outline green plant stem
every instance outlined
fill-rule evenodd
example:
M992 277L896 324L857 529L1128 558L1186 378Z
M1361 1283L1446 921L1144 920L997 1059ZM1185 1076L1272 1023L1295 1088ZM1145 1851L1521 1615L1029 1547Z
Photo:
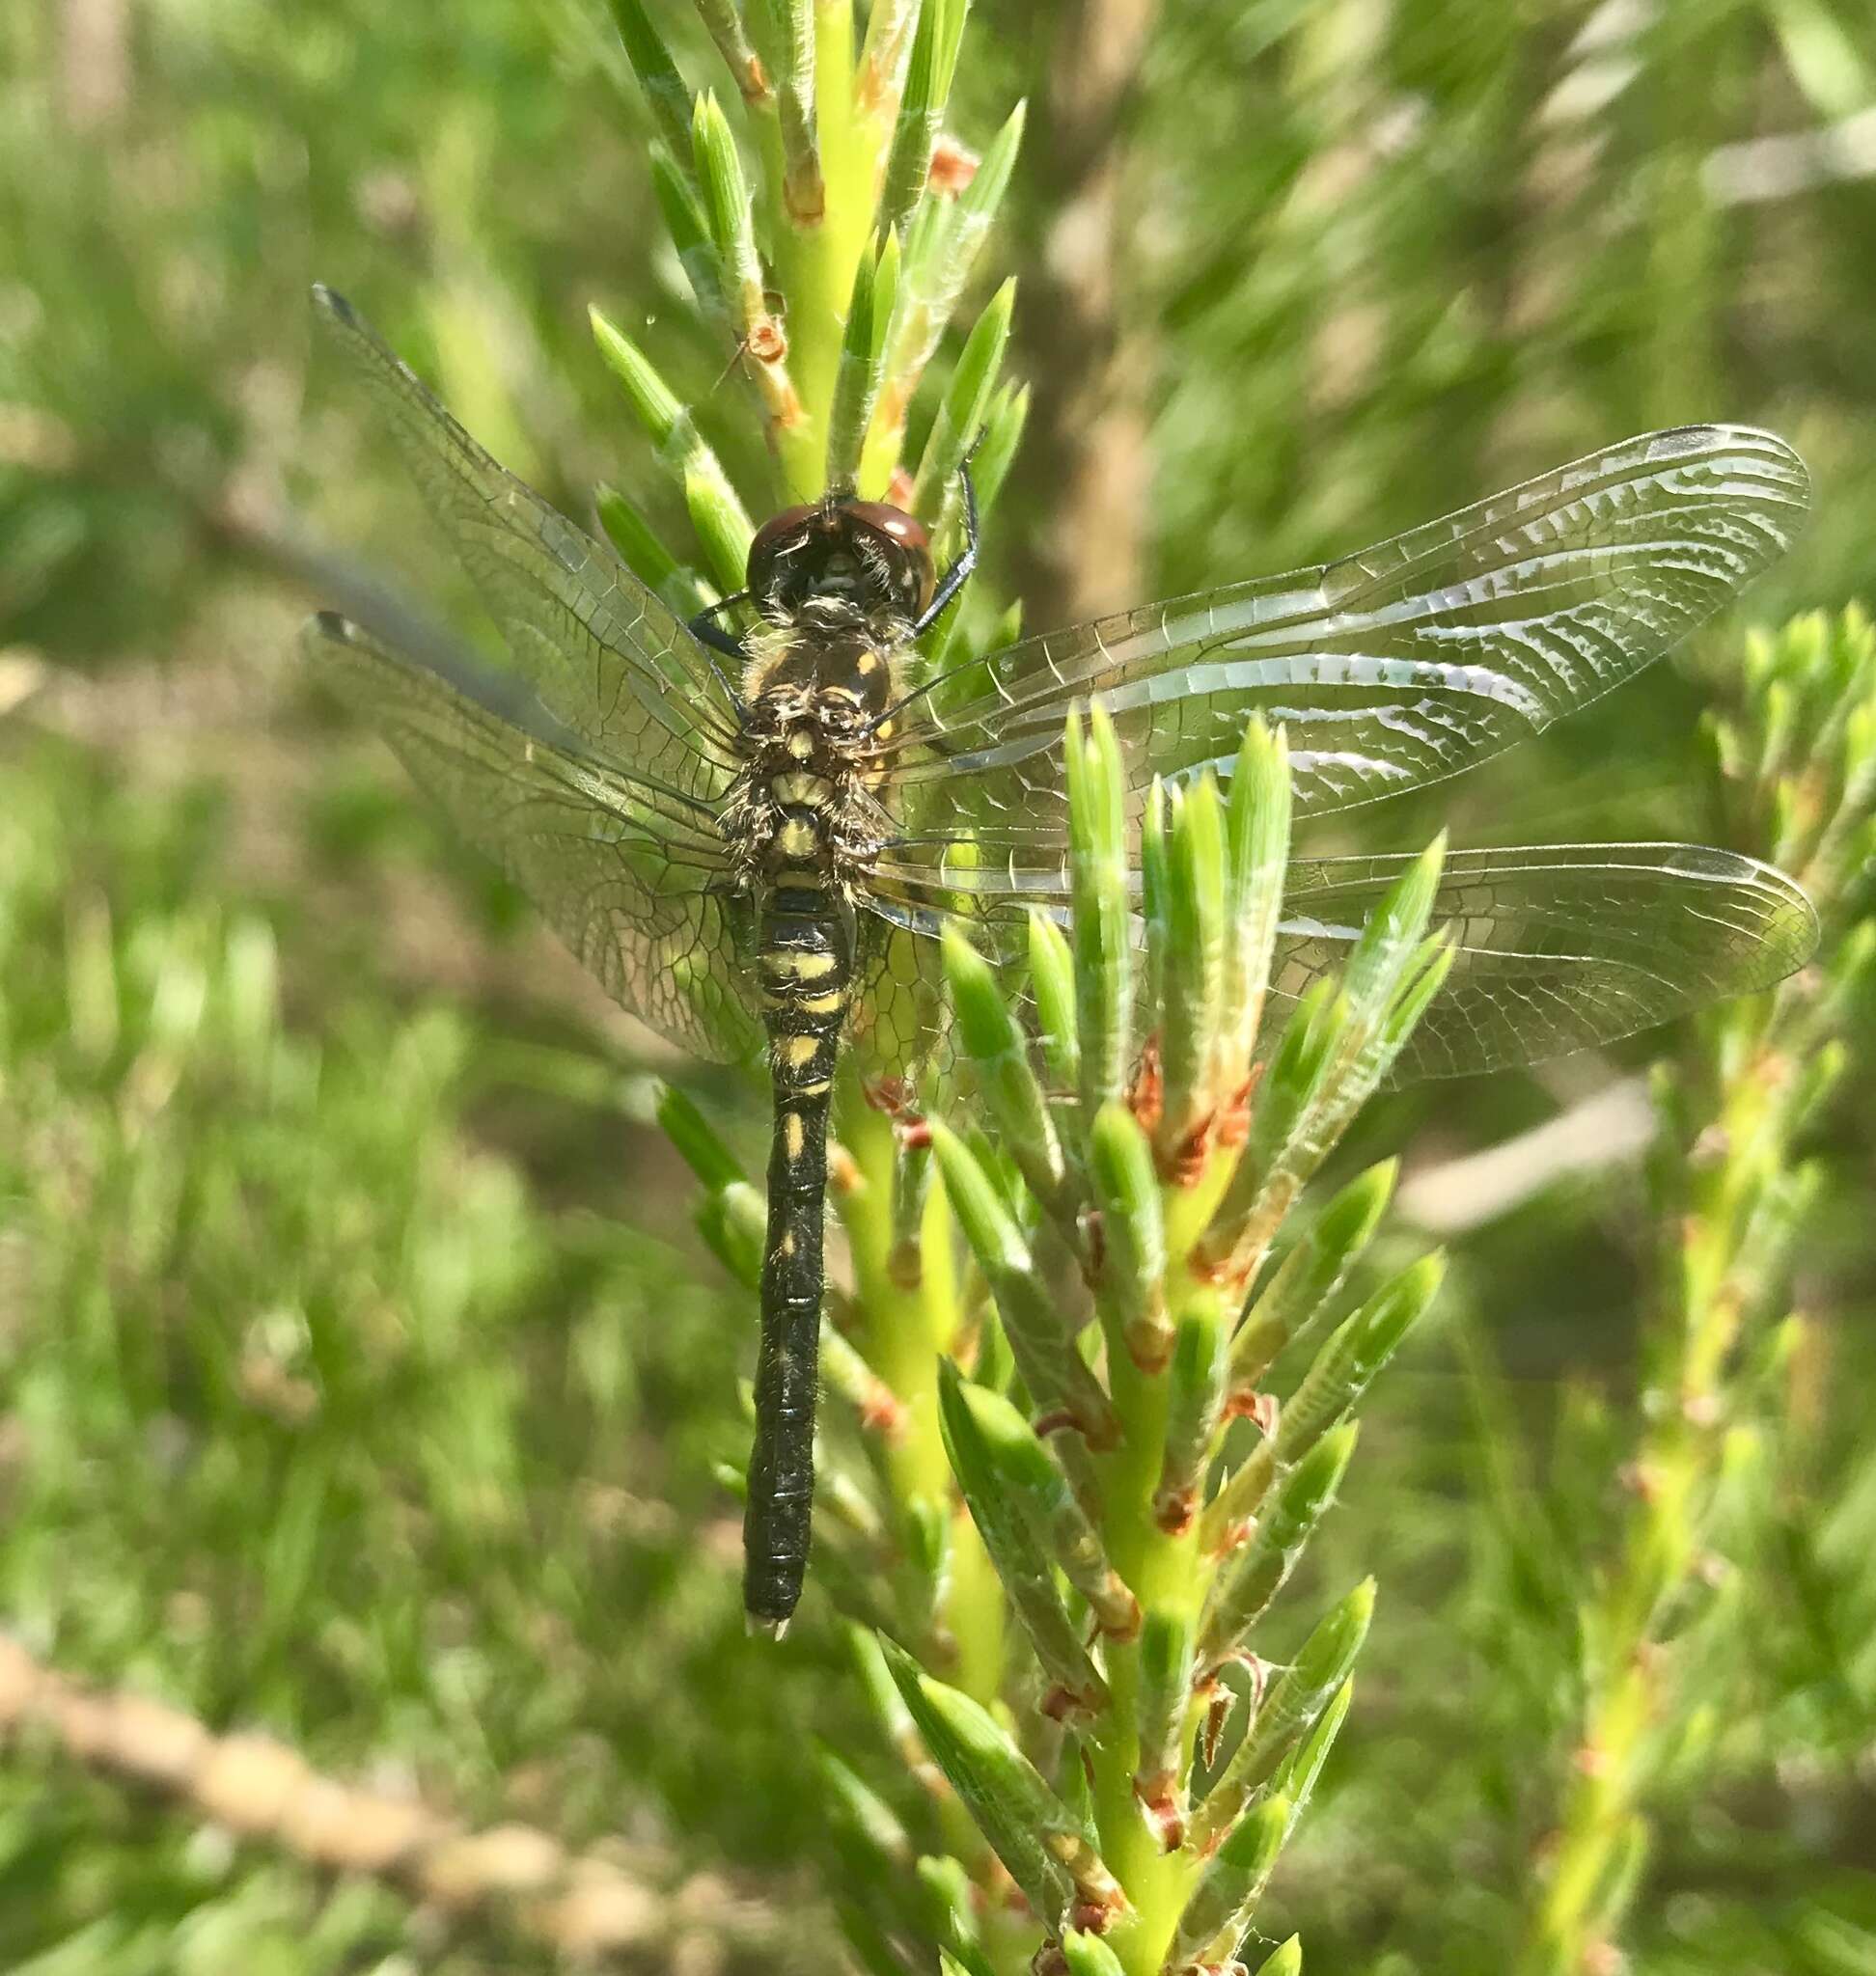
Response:
M900 1429L885 1451L885 1466L900 1516L946 1512L955 1496L938 1424L937 1373L939 1358L954 1346L959 1302L952 1258L952 1219L942 1189L934 1186L924 1203L918 1248L922 1260L917 1283L907 1283L896 1270L892 1201L896 1151L892 1122L853 1089L846 1090L841 1119L841 1142L855 1163L856 1180L836 1196L852 1255L856 1308L865 1324L864 1352L869 1363L894 1392L903 1410ZM954 1684L978 1701L993 1700L1003 1676L1005 1609L1002 1592L977 1529L967 1515L952 1516L950 1575L937 1619L955 1645L956 1662L946 1671Z
M905 1425L889 1451L888 1464L903 1501L919 1496L936 1503L948 1496L950 1471L937 1430L936 1363L952 1342L952 1288L942 1265L949 1245L943 1227L928 1230L923 1247L926 1262L916 1284L902 1282L893 1270L892 1191L895 1149L891 1122L855 1096L846 1105L841 1123L841 1142L854 1163L854 1178L837 1191L837 1201L852 1255L856 1306L866 1327L863 1349L869 1364L893 1389L905 1412ZM925 1207L926 1217L949 1222L941 1193L934 1188Z
M1704 1025L1697 1085L1660 1078L1662 1128L1653 1172L1662 1235L1655 1303L1644 1336L1648 1382L1634 1456L1624 1468L1632 1496L1612 1560L1583 1616L1588 1652L1580 1732L1527 1925L1519 1976L1574 1976L1617 1962L1619 1935L1645 1857L1650 1793L1694 1702L1681 1668L1730 1457L1747 1436L1753 1337L1781 1307L1781 1276L1811 1200L1813 1167L1793 1165L1793 1143L1844 1067L1836 1028L1869 978L1870 922L1844 921L1849 873L1869 855L1876 779L1876 646L1862 612L1807 618L1749 642L1743 704L1707 724L1718 796L1736 838L1752 842L1797 874L1824 918L1826 938L1814 979L1731 1007Z
M1616 1558L1591 1616L1597 1664L1543 1893L1528 1941L1520 1976L1574 1976L1590 1967L1615 1917L1610 1901L1623 1859L1637 1843L1646 1748L1668 1703L1651 1651L1662 1606L1690 1580L1722 1454L1724 1371L1739 1336L1743 1304L1735 1279L1747 1208L1776 1127L1774 1096L1782 1067L1768 1040L1764 1009L1748 1007L1724 1017L1730 1046L1722 1055L1744 1065L1724 1088L1706 1140L1726 1150L1704 1165L1692 1155L1693 1198L1669 1267L1675 1287L1660 1328L1664 1355L1655 1382L1660 1403L1639 1441L1630 1472L1635 1495Z
M1108 1673L1112 1694L1111 1736L1096 1745L1093 1756L1095 1815L1104 1856L1133 1907L1133 1914L1115 1931L1110 1942L1128 1976L1155 1976L1176 1925L1188 1878L1184 1860L1164 1851L1134 1795L1133 1780L1139 1758L1138 1739L1133 1729L1140 1685L1140 1648L1134 1641L1110 1652Z
M801 218L786 213L777 238L777 271L788 299L789 363L805 414L798 428L781 439L782 467L790 502L817 499L823 487L828 420L834 398L844 323L856 267L870 228L872 188L879 162L867 146L867 126L855 119L852 96L854 58L852 12L841 0L815 0L815 120L825 192L825 209L816 217Z
M1154 1513L1168 1414L1170 1384L1165 1368L1145 1373L1129 1355L1116 1326L1109 1326L1109 1378L1114 1404L1124 1429L1120 1445L1102 1463L1104 1497L1110 1506L1103 1532L1111 1560L1145 1610L1181 1614L1196 1625L1211 1572L1200 1554L1196 1520L1184 1532L1162 1529ZM1192 1862L1166 1850L1136 1798L1134 1786L1141 1757L1135 1725L1141 1676L1138 1640L1110 1648L1111 1731L1094 1752L1096 1817L1107 1860L1133 1904L1134 1917L1116 1932L1112 1944L1129 1976L1154 1976L1169 1946L1191 1884ZM1218 1294L1191 1275L1184 1250L1168 1258L1167 1275L1174 1323ZM1196 1233L1203 1220L1181 1212L1184 1190L1171 1185L1160 1190L1167 1221ZM1192 1726L1188 1724L1181 1754L1180 1774L1191 1757Z

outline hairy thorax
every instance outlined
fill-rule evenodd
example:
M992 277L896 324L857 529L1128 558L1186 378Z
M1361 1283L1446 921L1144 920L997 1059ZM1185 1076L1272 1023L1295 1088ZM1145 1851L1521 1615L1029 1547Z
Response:
M746 764L722 820L742 883L759 892L786 873L813 866L842 893L866 874L887 835L890 822L876 796L891 727L883 719L896 698L897 650L903 646L904 627L896 620L870 621L845 604L816 600L787 622L763 624L749 636L742 692L746 711L740 738Z

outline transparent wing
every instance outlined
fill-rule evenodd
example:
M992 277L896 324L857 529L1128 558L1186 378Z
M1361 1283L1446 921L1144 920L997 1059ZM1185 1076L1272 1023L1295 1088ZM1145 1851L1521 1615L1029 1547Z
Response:
M1680 844L1629 844L1449 852L1432 916L1451 928L1459 946L1453 972L1394 1067L1396 1081L1460 1075L1516 1065L1615 1040L1716 1001L1771 986L1803 965L1815 948L1819 929L1809 899L1784 873L1738 853ZM1299 995L1318 974L1341 968L1364 921L1409 861L1386 857L1299 861L1292 868L1272 987L1284 998Z
M935 931L940 919L934 915L916 927L903 922L884 904L863 899L874 909L862 917L862 952L849 1024L849 1040L865 1082L894 1081L915 1093L928 1074L948 1072L953 1063L948 1003L938 942L925 934Z
M518 668L545 707L607 757L702 798L719 794L735 771L729 741L735 724L729 689L689 629L605 548L565 518L483 452L342 296L320 286L314 290L317 311L384 418L423 496L483 596Z
M901 814L911 834L1012 848L1059 837L1066 822L1060 745L1068 704L1098 696L1117 723L1137 794L1157 775L1186 778L1208 766L1228 775L1250 715L1287 727L1298 813L1321 812L1384 797L1453 775L1610 691L1664 653L1783 551L1808 505L1808 480L1799 456L1776 435L1740 426L1704 425L1638 436L1373 548L1312 570L1242 584L1021 642L958 675L970 698L947 708L943 683L903 709L896 772Z
M1450 926L1459 944L1454 969L1394 1069L1397 1081L1480 1073L1612 1041L1720 999L1767 987L1801 967L1816 946L1816 918L1804 892L1779 871L1737 853L1679 844L1628 844L1453 851L1448 855L1432 919ZM980 947L1007 966L1019 966L1031 908L1066 919L1068 879L1062 864L943 866L914 854L882 864L872 909L911 934L938 932L948 919L959 919ZM1294 999L1318 975L1340 970L1366 919L1409 860L1393 856L1296 861L1290 868L1272 985L1280 999Z
M722 1060L746 1056L759 1037L737 957L745 936L710 812L698 800L602 762L572 732L514 685L473 665L411 659L332 614L321 614L302 634L306 654L350 707L382 732L415 780L441 804L458 830L518 884L569 948L620 1004L696 1056Z

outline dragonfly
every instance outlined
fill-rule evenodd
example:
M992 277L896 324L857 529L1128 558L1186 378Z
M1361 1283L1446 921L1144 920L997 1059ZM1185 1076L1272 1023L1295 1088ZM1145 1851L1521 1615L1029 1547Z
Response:
M841 1052L909 1088L944 1047L937 936L958 922L991 959L1018 968L1031 910L1063 915L1067 869L1066 715L1098 701L1120 741L1136 824L1154 779L1228 778L1252 715L1287 730L1295 812L1309 818L1424 787L1470 768L1628 681L1706 619L1786 548L1809 503L1806 467L1781 438L1739 425L1690 425L1635 436L1357 554L1024 639L947 674L920 650L972 572L979 530L964 467L965 550L938 576L929 533L911 513L841 488L768 520L752 538L745 591L688 620L478 445L341 296L320 288L315 301L505 637L510 660L499 668L429 640L394 641L329 612L308 625L308 653L471 841L500 864L618 1002L696 1058L766 1058L774 1107L742 1590L752 1627L779 1634L797 1606L810 1551L830 1096ZM1432 916L1452 929L1458 958L1394 1073L1408 1078L1482 1072L1611 1041L1710 1001L1769 986L1801 966L1816 942L1816 919L1801 889L1769 865L1720 848L1642 843L1453 851ZM1343 957L1406 861L1355 855L1293 863L1272 987L1292 997Z

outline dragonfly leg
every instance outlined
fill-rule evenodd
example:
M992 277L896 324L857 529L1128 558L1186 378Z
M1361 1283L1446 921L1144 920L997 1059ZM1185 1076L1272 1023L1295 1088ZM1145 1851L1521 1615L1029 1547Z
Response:
M739 604L749 601L750 593L746 590L723 598L695 615L688 622L688 628L695 637L714 650L740 661L746 660L747 656L740 640L714 621L718 615Z
M978 509L967 452L958 468L964 501L966 544L962 552L936 586L930 602L911 628L915 640L929 630L963 588L974 570L979 557L979 539Z

